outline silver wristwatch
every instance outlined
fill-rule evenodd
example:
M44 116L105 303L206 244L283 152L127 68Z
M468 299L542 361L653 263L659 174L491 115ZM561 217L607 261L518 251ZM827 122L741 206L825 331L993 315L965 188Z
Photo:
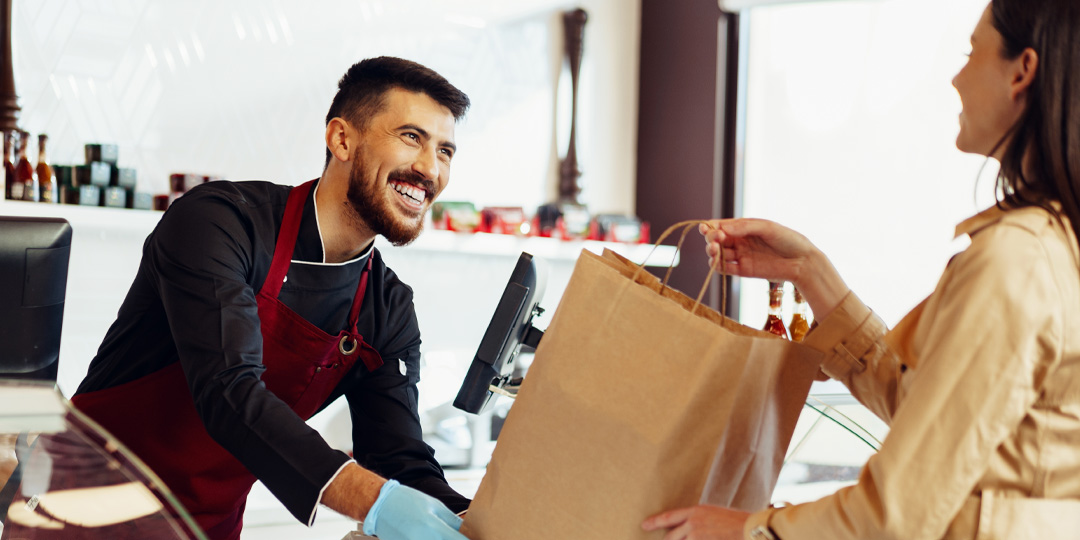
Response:
M769 525L760 525L753 528L750 532L750 536L755 540L780 540L768 526Z

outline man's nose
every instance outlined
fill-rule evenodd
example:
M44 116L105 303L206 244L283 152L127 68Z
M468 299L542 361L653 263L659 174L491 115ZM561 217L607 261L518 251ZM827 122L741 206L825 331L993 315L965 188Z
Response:
M419 153L412 166L413 171L420 175L427 180L433 180L437 178L439 174L438 160L436 154L437 148L424 148Z

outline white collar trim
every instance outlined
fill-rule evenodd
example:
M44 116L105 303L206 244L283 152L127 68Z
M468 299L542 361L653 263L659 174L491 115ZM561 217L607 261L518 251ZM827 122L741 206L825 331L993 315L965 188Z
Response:
M374 247L374 242L371 242L367 249L351 260L338 263L326 263L326 255L325 244L319 220L317 193L320 183L316 183L313 192L313 202L315 206L315 213L316 223L320 241L320 247L322 254L322 262L292 260L291 263L319 266L326 266L330 267L337 266L343 266L365 261L370 255Z

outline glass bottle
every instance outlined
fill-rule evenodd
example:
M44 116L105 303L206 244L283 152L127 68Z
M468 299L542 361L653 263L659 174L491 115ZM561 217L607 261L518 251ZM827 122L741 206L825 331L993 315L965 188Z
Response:
M39 188L36 173L33 166L26 157L28 142L29 144L29 133L24 131L19 132L20 137L18 147L18 158L16 164L16 182L23 185L22 200L29 201L38 202L40 198Z
M769 281L769 308L767 318L763 330L771 333L786 339L790 339L782 317L783 287L783 282L777 282Z
M14 140L15 137L14 132L5 131L3 135L4 139L4 157L5 179L5 199L21 199L21 188L18 197L14 197L13 190L15 183Z
M56 203L59 199L57 187L51 166L48 164L46 154L46 144L49 137L45 134L38 134L38 160L36 170L40 192L40 201L47 203Z
M790 331L792 341L798 342L802 341L809 330L808 307L800 291L796 287L794 290L794 312L789 323L788 327Z

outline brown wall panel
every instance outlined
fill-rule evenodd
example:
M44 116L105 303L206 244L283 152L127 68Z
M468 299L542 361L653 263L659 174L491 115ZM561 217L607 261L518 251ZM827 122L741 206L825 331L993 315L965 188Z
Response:
M724 196L726 183L735 181L726 143L733 134L734 108L727 105L734 102L733 87L734 78L727 75L737 38L733 15L722 12L715 0L642 0L638 152L636 195L637 214L651 224L655 239L670 224L689 219L707 219L733 215L733 201ZM671 286L695 296L708 273L707 262L700 236L695 232L689 238L678 269L673 274ZM719 305L719 288L715 283L707 297L707 303L713 307ZM726 191L735 193L729 184Z

